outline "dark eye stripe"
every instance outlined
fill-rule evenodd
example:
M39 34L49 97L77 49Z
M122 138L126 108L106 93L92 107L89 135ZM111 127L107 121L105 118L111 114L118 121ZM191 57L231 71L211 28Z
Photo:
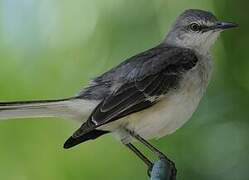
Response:
M203 33L208 31L212 29L213 28L205 25L202 25L201 28L201 32L203 32Z
M201 25L197 23L192 23L188 26L188 30L189 29L195 32L204 32L208 31L210 27L206 25ZM192 27L195 26L197 27Z

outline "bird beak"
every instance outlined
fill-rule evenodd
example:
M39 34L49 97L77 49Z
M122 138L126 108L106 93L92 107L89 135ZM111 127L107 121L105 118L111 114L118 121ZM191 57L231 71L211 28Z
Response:
M234 23L228 22L219 22L215 25L215 29L219 29L223 30L227 29L234 28L238 27L238 25Z

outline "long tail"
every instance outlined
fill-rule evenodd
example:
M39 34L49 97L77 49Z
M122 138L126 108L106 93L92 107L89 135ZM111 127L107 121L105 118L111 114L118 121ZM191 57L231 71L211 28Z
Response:
M92 103L88 101L80 99L72 98L67 98L69 99L51 100L46 100L30 101L8 102L0 102L0 120L3 119L25 118L34 117L56 117L71 118L76 120L80 120L89 114L89 112L93 109L95 105Z

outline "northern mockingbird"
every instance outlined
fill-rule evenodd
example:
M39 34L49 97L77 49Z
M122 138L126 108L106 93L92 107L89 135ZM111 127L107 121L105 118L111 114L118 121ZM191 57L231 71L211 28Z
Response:
M89 85L77 95L71 98L56 100L29 101L0 103L0 119L30 117L63 117L75 119L83 123L81 127L65 142L64 148L70 148L85 141L95 139L105 134L110 133L114 134L119 140L134 152L149 166L153 165L132 143L133 139L137 140L146 146L160 158L168 158L157 149L146 141L147 139L158 138L174 132L184 124L191 116L196 109L208 85L211 76L212 68L212 63L210 53L210 49L221 32L226 29L236 27L236 25L228 22L219 21L212 13L206 11L194 9L190 9L182 13L177 19L164 41L155 47L138 54L126 60L119 65L92 80Z

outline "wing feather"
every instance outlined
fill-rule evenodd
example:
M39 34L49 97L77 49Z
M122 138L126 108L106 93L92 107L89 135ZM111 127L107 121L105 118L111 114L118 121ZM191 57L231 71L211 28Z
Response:
M196 64L198 60L194 52L188 49L173 47L159 46L131 58L120 64L120 65L99 77L94 80L94 87L99 87L99 89L95 89L90 87L80 94L79 98L93 98L98 97L103 98L99 104L94 110L87 121L71 136L76 139L100 126L141 110L148 108L157 102L161 96L165 95L171 88L176 88L179 83L183 73L193 68ZM100 89L106 93L100 95ZM115 85L117 84L122 84L119 86ZM105 81L105 84L100 84ZM110 87L117 87L113 89ZM108 86L105 86L107 82Z

